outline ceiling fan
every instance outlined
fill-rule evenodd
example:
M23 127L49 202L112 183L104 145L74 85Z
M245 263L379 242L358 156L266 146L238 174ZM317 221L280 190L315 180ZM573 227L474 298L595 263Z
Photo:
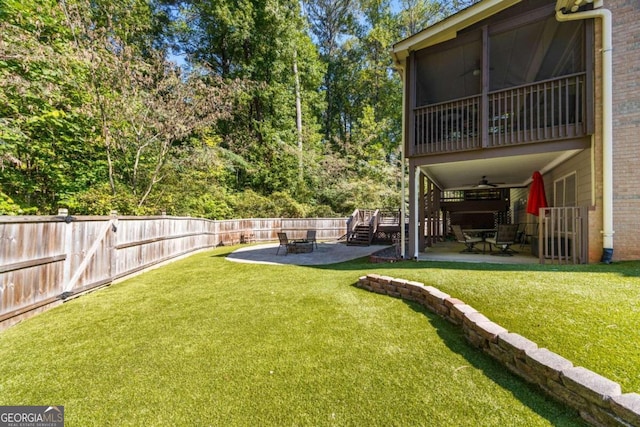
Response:
M461 74L458 75L458 77L463 77L469 74L471 74L474 76L479 76L481 73L481 69L479 65L477 65L473 67L468 69Z
M497 187L500 188L506 184L503 182L492 182L488 180L486 176L482 176L482 177L477 183L471 184L471 183L463 185L459 187L449 188L451 190L464 190L462 191L470 190L483 189L487 190L492 189Z
M481 61L477 60L474 66L469 68L462 72L462 74L459 74L458 77L463 77L469 74L471 74L476 77L481 75L482 71L482 67L480 62ZM495 68L491 67L490 66L489 71L493 71L494 69Z
M488 181L486 176L482 176L482 179L476 184L471 187L476 188L494 188L503 183L493 183Z

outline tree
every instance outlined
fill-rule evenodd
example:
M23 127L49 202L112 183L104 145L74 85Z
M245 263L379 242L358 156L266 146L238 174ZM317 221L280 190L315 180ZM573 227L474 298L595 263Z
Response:
M319 50L327 69L323 81L326 108L324 112L323 122L325 142L334 143L336 135L339 140L343 140L348 126L347 121L343 115L344 111L344 99L339 99L344 92L339 89L340 83L345 81L349 67L345 65L347 54L342 48L341 41L357 32L356 0L316 0L304 2L305 10L311 32L318 42Z
M283 190L295 192L300 188L300 151L302 145L314 150L315 109L318 102L317 89L322 73L315 48L306 34L298 3L292 0L255 0L208 2L197 0L188 0L180 3L182 8L181 43L191 63L203 62L211 65L214 71L224 79L241 79L244 85L234 101L234 112L232 117L220 123L216 130L223 136L223 147L242 157L250 167L238 173L237 190L248 186L264 194ZM303 128L299 129L297 125L301 115ZM296 99L300 99L300 107L296 108Z
M92 121L83 110L87 97L83 87L86 77L84 64L76 58L70 48L71 33L66 26L63 12L55 1L45 0L3 0L0 4L0 32L2 39L0 50L0 181L5 192L22 208L40 213L55 212L58 203L80 190L100 180L104 167L95 146L90 142Z
M420 13L392 13L389 0L310 0L304 3L305 16L295 0L0 0L0 207L7 212L54 213L59 205L67 205L76 213L106 214L111 208L127 214L164 212L218 218L261 212L282 215L349 213L355 205L389 205L397 199L401 85L388 53L392 42L472 0L444 0L437 2L406 0L402 3ZM169 49L187 60L173 65ZM286 200L286 209L273 205L275 200Z
M134 197L138 210L143 207L157 184L164 179L166 166L172 151L189 137L214 125L216 121L229 115L232 85L223 83L217 76L205 69L197 69L185 77L179 68L165 60L164 52L155 50L139 36L149 27L146 20L128 20L125 25L117 17L118 9L112 10L113 4L99 8L98 19L92 20L91 3L77 3L75 7L66 7L69 24L75 35L77 55L88 59L90 92L94 96L87 105L89 114L100 123L100 140L104 148L109 168L109 184L113 195L117 195L122 185ZM134 26L139 22L142 28Z
M36 206L39 212L54 212L59 204L77 204L80 199L91 205L86 196L112 201L121 196L118 206L128 213L142 212L159 182L163 180L174 150L194 135L210 128L219 119L229 115L232 84L222 83L216 75L201 68L195 69L188 77L165 60L163 51L156 49L152 11L145 1L124 2L27 0L22 2L3 0L1 27L3 38L0 54L0 133L1 184L6 194L22 206ZM107 188L110 194L106 197L100 192Z

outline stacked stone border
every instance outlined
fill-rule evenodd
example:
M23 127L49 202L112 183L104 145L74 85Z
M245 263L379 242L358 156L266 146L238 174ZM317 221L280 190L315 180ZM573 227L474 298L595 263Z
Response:
M500 362L512 372L529 382L538 385L544 392L563 403L577 410L582 418L590 424L597 426L640 426L640 394L634 393L622 394L620 385L583 367L574 366L572 362L544 348L539 348L537 344L518 334L512 332L493 322L468 304L431 286L426 286L422 283L373 274L359 277L357 287L373 292L416 302L450 322L462 328L465 337L469 343Z

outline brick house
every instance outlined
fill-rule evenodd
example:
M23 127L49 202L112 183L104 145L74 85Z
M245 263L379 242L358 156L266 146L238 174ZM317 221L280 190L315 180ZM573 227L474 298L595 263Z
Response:
M640 259L640 106L640 2L636 0L484 0L394 45L392 55L403 80L403 152L409 169L408 258L415 258L425 247L438 245L454 223L473 229L493 228L502 223L519 223L523 234L533 234L543 251L571 252L575 263ZM532 216L526 207L533 174L536 170L542 174L549 207Z

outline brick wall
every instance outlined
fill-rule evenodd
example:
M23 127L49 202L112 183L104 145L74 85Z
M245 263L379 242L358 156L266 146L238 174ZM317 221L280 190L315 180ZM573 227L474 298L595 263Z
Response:
M640 235L638 231L640 224L638 217L640 213L640 59L640 2L636 0L604 0L604 7L612 11L613 29L613 161L614 237L614 259L640 259Z
M594 426L640 426L640 394L634 393L622 394L620 385L583 367L577 367L570 361L544 348L539 348L537 344L518 334L512 332L493 322L468 304L433 287L416 282L374 274L361 277L356 286L370 291L416 302L450 322L461 327L467 340L474 346L501 362L512 372L529 382L537 385L546 393L565 404L577 410L582 418Z

